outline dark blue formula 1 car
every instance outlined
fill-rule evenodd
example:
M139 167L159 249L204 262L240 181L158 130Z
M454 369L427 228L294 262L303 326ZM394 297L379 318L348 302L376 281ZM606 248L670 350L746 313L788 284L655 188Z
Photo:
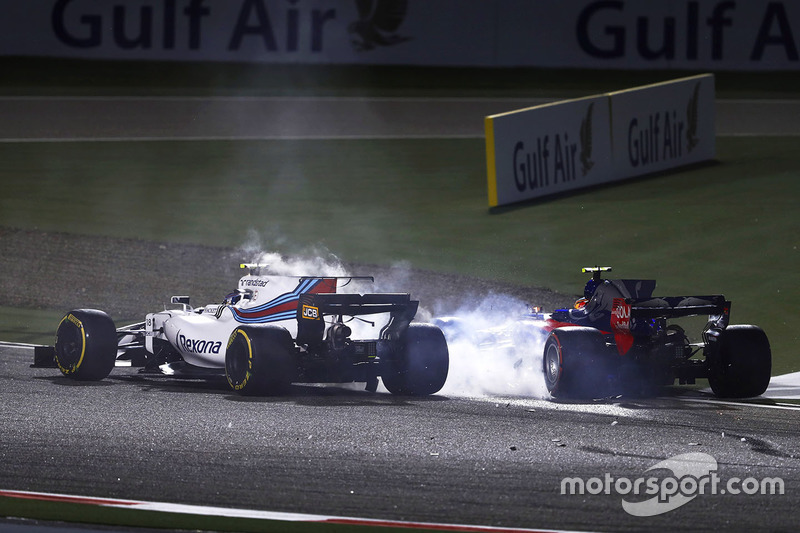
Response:
M639 279L602 279L601 274L611 267L589 267L582 270L593 274L585 287L584 297L578 301L573 309L561 309L549 314L541 314L538 324L547 334L542 361L545 383L552 396L585 397L634 391L642 392L673 384L676 380L681 384L694 384L697 378L707 378L715 396L737 398L758 396L766 390L771 376L771 350L766 334L758 327L750 325L729 325L731 302L721 295L660 297L653 296L656 281ZM682 326L674 323L676 319L703 315L708 316L699 342L691 342Z
M626 394L638 396L656 394L664 387L676 383L693 385L698 378L707 378L715 396L737 398L758 396L766 390L771 376L771 350L766 334L759 327L748 325L729 325L731 302L721 295L653 297L656 281L646 279L602 279L602 273L611 267L589 267L582 270L593 274L585 286L584 296L570 309L559 309L551 313L543 313L538 308L506 324L485 330L471 331L459 317L444 317L436 320L449 338L466 340L484 350L513 356L515 369L535 369L540 364L550 396L562 398L596 398Z

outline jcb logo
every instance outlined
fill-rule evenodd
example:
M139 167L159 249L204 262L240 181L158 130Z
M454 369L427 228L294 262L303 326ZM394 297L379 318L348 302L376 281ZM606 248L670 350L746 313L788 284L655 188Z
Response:
M319 318L319 312L318 308L313 306L303 305L302 312L302 316L305 318L315 320Z

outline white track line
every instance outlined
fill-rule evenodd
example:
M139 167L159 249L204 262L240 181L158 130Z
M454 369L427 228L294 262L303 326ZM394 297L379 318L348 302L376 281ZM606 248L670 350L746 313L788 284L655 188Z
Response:
M723 406L731 406L748 407L769 409L788 410L800 411L800 405L780 403L768 404L752 402L735 401L720 399L686 398L680 398L681 401L687 402L713 404Z
M0 341L0 346L16 348L25 348L27 349L47 346L45 345L37 344L33 344L13 342Z
M34 137L28 138L0 138L0 144L25 143L60 143L83 142L163 142L228 141L259 141L278 140L283 141L324 140L381 140L404 139L473 139L484 138L484 134L412 134L338 135L334 136L328 135L311 135L289 136L275 134L277 135L262 135L196 136L162 137L147 136L137 137L88 137L38 138Z

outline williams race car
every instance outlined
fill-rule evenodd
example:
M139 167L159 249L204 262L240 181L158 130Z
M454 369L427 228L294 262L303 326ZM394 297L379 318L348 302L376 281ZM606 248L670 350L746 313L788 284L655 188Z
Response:
M541 365L547 389L553 397L593 398L622 394L650 394L675 383L694 384L697 378L707 378L715 396L737 398L758 396L766 390L771 376L771 350L766 334L758 327L750 325L729 325L731 303L722 295L658 297L653 295L656 280L638 279L602 279L602 273L611 267L587 267L582 270L593 274L585 286L584 297L578 300L573 308L544 313L536 308L512 324L495 329L483 337L471 334L484 345L506 350L522 337L541 339L536 345L538 349L543 344ZM698 342L691 342L679 318L708 315ZM458 327L451 318L436 321L450 336L453 327Z
M66 314L57 328L55 346L48 349L50 357L65 376L78 380L100 380L109 375L118 360L126 360L146 373L178 375L225 375L231 388L245 396L286 393L291 383L339 383L364 382L368 391L377 391L379 375L387 390L395 394L428 395L438 392L445 383L449 365L448 347L440 329L430 324L412 323L419 304L406 293L351 294L337 292L337 285L345 286L352 281L372 281L372 277L294 277L261 275L261 271L267 265L241 264L250 271L240 279L236 290L221 303L193 309L187 296L172 296L170 309L146 315L144 322L117 328L107 313L90 309L74 310ZM375 324L362 317L374 315L389 317L376 339L354 340L350 322ZM40 350L36 357L40 365L49 356Z

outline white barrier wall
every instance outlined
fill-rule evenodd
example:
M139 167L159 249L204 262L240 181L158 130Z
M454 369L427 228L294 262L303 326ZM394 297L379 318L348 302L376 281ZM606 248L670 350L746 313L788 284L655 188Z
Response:
M701 75L633 89L575 100L571 100L485 117L488 193L489 206L494 207L615 181L711 159L715 156L714 75Z
M555 67L616 69L761 70L797 70L800 66L800 2L793 0L661 0L657 1L589 0L379 0L363 2L345 0L0 0L0 55L41 56L116 59L261 62L274 63L391 64L446 66Z
M487 117L485 122L489 203L492 207L539 197L606 182L613 178L613 169L608 102L606 97L591 97L535 107Z

